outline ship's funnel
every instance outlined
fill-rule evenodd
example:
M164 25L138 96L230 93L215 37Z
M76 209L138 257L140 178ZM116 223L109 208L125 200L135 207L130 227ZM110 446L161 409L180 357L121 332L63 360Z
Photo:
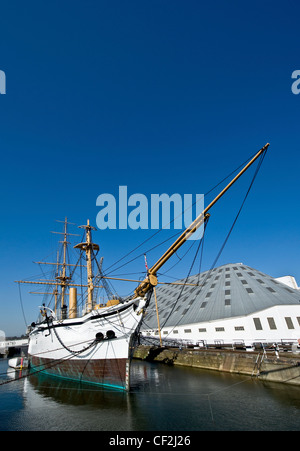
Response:
M78 317L77 316L77 288L73 287L69 287L69 317L70 319Z

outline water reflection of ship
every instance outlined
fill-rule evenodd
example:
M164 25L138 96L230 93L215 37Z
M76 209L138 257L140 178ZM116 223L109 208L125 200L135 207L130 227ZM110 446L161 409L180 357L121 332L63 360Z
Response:
M41 400L44 398L50 398L59 403L70 405L87 405L101 407L101 406L105 407L110 406L110 409L115 407L120 408L126 408L127 412L128 397L127 393L119 390L114 390L104 389L100 387L90 386L87 384L82 385L75 381L68 381L46 375L41 373L37 375L33 374L28 378L28 383L26 380L26 389L27 393L32 392L39 396Z
M16 368L8 366L6 372L6 376L7 378L12 380L15 381L23 379L26 379L29 372L30 371L26 368L28 367L20 368Z
M31 410L35 412L44 411L46 402L49 409L49 416L51 419L51 406L59 417L64 415L63 410L57 411L55 405L84 408L89 423L92 430L97 426L103 430L120 430L120 424L113 419L122 418L122 430L141 430L148 427L148 419L144 417L143 410L143 403L140 396L151 391L154 387L158 388L161 381L161 374L157 365L144 362L143 363L135 361L132 366L132 391L129 393L125 391L110 389L84 383L79 385L77 381L69 381L53 377L42 373L32 374L24 380L24 397ZM62 419L63 427L67 430L81 427L75 418L76 424L68 424L66 419ZM33 424L32 429L39 429L39 425ZM77 417L82 419L82 414ZM29 423L27 426L32 427ZM90 418L91 414L94 418Z
M98 386L85 384L83 385L75 381L68 381L53 377L41 373L37 375L30 375L24 382L24 396L31 412L32 410L37 414L45 411L45 404L47 407L47 417L43 412L43 417L47 418L48 427L51 429L51 421L57 429L57 421L60 421L60 430L84 430L88 427L89 430L120 430L120 423L115 419L122 418L122 429L127 430L133 430L133 410L136 415L136 409L131 408L133 401L127 392L118 390L112 390ZM32 424L26 424L29 429L37 430L44 429L43 420L31 418ZM72 414L66 415L66 410ZM81 409L85 410L83 416Z
M160 381L161 376L156 363L151 363L144 361L141 365L139 361L135 361L132 366L131 371L131 383L132 393L138 393L150 390L150 386L158 386Z

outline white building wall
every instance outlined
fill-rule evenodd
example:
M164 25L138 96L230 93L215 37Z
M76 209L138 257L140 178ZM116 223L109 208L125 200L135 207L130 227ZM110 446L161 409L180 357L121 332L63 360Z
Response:
M274 279L294 289L299 289L299 288L297 284L296 279L292 276L285 276Z
M215 344L219 343L230 344L244 343L246 346L250 346L255 342L268 343L286 341L295 341L300 340L300 303L299 306L295 305L288 306L284 305L275 306L265 310L257 312L251 315L201 323L195 323L172 327L163 328L161 332L162 338L172 338L178 340L187 340L194 344L202 341L207 344ZM158 336L158 330L147 330L143 332L145 335Z

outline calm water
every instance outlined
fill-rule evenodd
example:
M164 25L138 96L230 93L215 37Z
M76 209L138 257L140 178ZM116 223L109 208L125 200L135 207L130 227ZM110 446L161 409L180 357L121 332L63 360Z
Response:
M239 376L194 369L170 367L160 364L133 361L132 370L133 389L131 394L100 389L88 386L83 386L39 375L0 386L0 431L34 430L129 431L251 431L269 430L292 431L300 430L300 388L260 382L255 379ZM0 359L0 383L16 376L15 372L8 368L7 361Z

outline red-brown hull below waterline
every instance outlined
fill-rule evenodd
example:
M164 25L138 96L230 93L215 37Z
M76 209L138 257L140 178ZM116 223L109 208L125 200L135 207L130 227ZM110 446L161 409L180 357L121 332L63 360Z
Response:
M129 390L129 359L81 359L71 358L63 361L33 356L29 354L30 369L33 373L37 373L41 372L48 375L84 383L96 384L102 386L123 390Z

